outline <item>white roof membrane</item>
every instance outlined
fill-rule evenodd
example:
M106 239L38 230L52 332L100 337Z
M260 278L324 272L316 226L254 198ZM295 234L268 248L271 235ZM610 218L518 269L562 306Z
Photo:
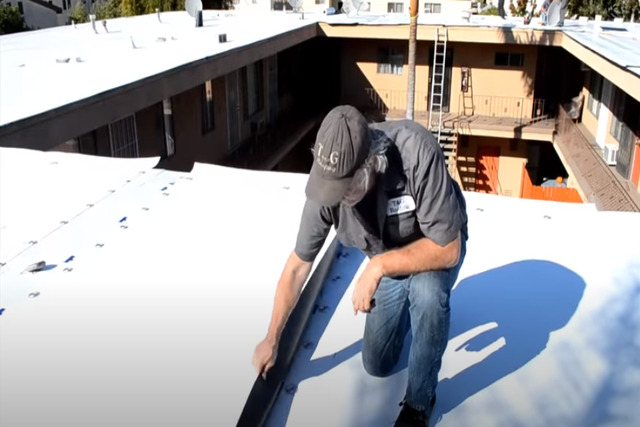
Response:
M631 426L640 416L640 367L637 356L640 346L640 259L637 243L640 239L640 213L596 212L592 205L558 203L516 199L467 192L470 234L466 259L451 297L452 314L449 343L443 359L435 411L431 425L448 426ZM354 316L351 300L352 285L368 261L357 251L351 249L348 256L335 263L318 304L330 307L325 313L315 313L302 341L309 347L300 349L267 424L271 427L284 426L378 427L392 425L400 409L399 402L403 399L407 380L408 337L395 374L387 378L370 377L362 368L361 352L365 315Z
M305 175L277 173L258 173L198 164L190 174L147 169L143 177L132 180L61 227L53 223L51 231L0 268L0 425L11 427L42 425L86 426L141 425L166 426L235 426L256 377L250 362L254 347L266 334L277 279L295 241L296 227L304 201ZM101 197L104 186L96 178L113 171L115 183L128 169L133 177L144 163L137 160L112 159L101 166L88 156L55 153L23 152L2 148L2 159L29 168L48 158L59 158L68 175L53 174L46 168L32 168L32 181L58 190L57 204L73 206ZM48 204L23 216L7 216L9 228L19 223L25 231L31 223L46 224ZM30 198L15 198L7 205L2 192L2 207L13 212L29 212ZM87 183L82 192L68 191L64 184L74 171ZM16 192L22 185L14 169L1 168L0 182L11 182ZM44 260L50 267L44 271L21 274L26 266ZM91 182L97 182L93 192L89 191ZM321 253L330 245L331 235Z
M344 14L330 15L311 13L300 14L276 12L225 12L204 10L203 27L195 28L195 20L185 12L162 12L160 22L155 14L109 20L106 31L101 22L96 22L97 35L93 30L90 23L64 26L0 36L0 126L23 119L91 97L199 60L267 39L292 30L324 22L334 25L408 25L409 14L389 14L381 15L365 13L349 16ZM467 26L501 28L505 30L520 28L565 32L579 42L611 61L637 74L640 63L638 24L599 23L606 28L601 32L594 32L595 24L568 20L562 28L543 26L534 22L526 26L521 18L472 15L469 20L463 19L461 14L420 14L418 23L424 25ZM222 33L227 34L228 43L219 44L217 37ZM611 31L616 26L626 31Z

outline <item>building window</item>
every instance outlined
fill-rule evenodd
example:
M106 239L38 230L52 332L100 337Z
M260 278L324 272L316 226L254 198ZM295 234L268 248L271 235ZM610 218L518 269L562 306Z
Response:
M325 0L315 0L315 4L318 5L325 4Z
M243 68L242 77L243 100L244 114L245 119L253 116L262 110L264 105L263 78L263 65L262 61L258 61Z
M202 86L201 107L201 111L202 133L205 134L215 129L214 110L213 85L211 80L205 82Z
M629 124L636 126L640 117L640 104L631 98L620 89L616 88L613 97L613 107L611 111L611 125L609 131L614 138L618 141L618 152L616 156L616 171L625 179L629 178L633 161L634 143L636 137Z
M522 53L498 52L496 52L494 62L495 66L504 67L523 67L524 61L524 54Z
M22 1L17 3L19 12L21 15L24 15L24 10Z
M379 57L378 61L377 72L380 74L390 74L403 75L404 57L403 53L396 49L390 48L381 48L378 53Z
M601 96L602 96L603 79L601 75L591 70L589 77L588 88L589 94L587 102L587 108L593 115L597 117L599 113Z
M403 3L395 2L389 2L388 5L388 13L403 13L404 4Z
M130 158L137 157L139 156L136 124L135 115L131 115L109 125L109 134L111 157Z
M424 12L428 14L430 13L437 14L441 13L441 3L425 3L424 6Z
M163 99L162 105L163 107L163 117L165 140L165 149L164 151L165 157L172 157L175 153L175 140L173 127L173 123L172 104L171 99Z
M619 144L616 159L616 171L624 178L628 178L629 175L634 143L634 134L631 129L627 124L631 122L630 120L633 115L626 107L630 107L632 103L628 102L627 95L618 89L615 92L610 128L610 134Z

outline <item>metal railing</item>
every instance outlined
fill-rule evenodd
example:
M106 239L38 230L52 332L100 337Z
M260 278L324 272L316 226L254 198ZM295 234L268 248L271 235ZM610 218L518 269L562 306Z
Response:
M534 119L545 117L545 103L543 99L479 95L474 95L468 100L464 100L464 94L460 94L459 113L464 116L468 116L469 108L471 111L471 115L512 118L516 120L520 125Z
M407 96L408 92L405 90L390 90L370 88L365 88L365 91L370 101L370 106L375 108L382 113L386 114L390 111L406 111L407 103ZM428 111L428 93L425 91L415 91L414 104L414 111L419 112L424 112Z
M596 151L591 142L580 130L578 126L570 116L564 106L560 106L556 124L556 143L563 156L569 160L573 175L583 178L588 188L584 195L587 201L595 201L600 209L611 210L631 211L640 212L640 206L624 187L614 172L603 160L601 154Z
M516 124L526 124L539 120L549 118L545 109L545 99L484 95L475 95L469 96L460 92L457 111L457 116L461 118L476 116L481 116L507 118L512 118ZM406 111L407 101L407 90L364 88L370 102L369 106L384 114L391 112L401 113ZM415 112L425 114L429 112L429 95L427 91L415 91ZM449 114L455 113L451 110Z

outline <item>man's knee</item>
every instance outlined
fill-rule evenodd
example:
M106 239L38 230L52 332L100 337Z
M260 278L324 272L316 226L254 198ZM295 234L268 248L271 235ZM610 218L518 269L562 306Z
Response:
M365 370L369 375L382 378L386 377L390 375L393 367L393 365L389 366L389 364L384 362L380 357L371 356L370 353L364 352L363 351L362 356L363 366Z

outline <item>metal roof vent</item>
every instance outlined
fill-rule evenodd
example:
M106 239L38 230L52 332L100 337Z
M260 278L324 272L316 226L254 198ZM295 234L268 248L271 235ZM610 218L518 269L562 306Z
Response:
M95 23L96 16L92 14L90 15L89 15L92 27L95 33L98 34L98 32Z

